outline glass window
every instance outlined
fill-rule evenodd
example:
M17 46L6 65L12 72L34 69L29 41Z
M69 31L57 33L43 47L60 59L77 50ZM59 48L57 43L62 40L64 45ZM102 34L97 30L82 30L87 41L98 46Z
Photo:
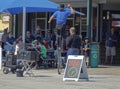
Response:
M37 21L37 25L40 26L41 29L44 30L45 30L45 19L38 19Z
M41 18L45 17L44 18L46 17L45 13L37 13L37 17L39 18L43 17Z
M86 30L87 29L86 24L87 24L86 19L87 18L82 18L81 20L81 24L82 28L81 26L82 30Z
M86 16L87 14L87 8L82 8L82 14L83 12Z
M112 14L112 18L115 19L120 19L120 14Z

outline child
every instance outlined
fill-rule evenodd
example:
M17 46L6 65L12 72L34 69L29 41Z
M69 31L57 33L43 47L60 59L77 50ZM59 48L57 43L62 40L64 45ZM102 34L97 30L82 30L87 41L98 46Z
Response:
M90 48L90 44L88 38L89 37L86 37L84 42L83 45L83 54L85 55L85 59L87 67L89 66L89 60Z
M38 45L40 48L40 57L37 61L37 68L40 68L41 65L43 60L46 59L48 58L46 58L47 56L47 51L46 47L45 47L43 42L40 43L40 41Z
M40 43L39 44L41 49L41 53L42 57L46 58L47 56L47 51L46 47L45 47L43 42L42 42Z

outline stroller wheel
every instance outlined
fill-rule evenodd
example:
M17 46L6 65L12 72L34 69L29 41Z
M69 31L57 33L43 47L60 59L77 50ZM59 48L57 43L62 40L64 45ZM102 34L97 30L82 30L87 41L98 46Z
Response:
M11 71L14 75L16 73L16 69L12 68L14 69L11 68Z
M7 68L3 68L3 72L4 74L8 74L9 73L9 69Z

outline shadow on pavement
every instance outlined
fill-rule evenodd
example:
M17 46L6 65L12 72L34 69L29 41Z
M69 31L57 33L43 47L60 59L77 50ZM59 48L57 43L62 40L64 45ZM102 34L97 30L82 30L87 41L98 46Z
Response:
M33 77L51 77L53 76L41 75L36 75Z

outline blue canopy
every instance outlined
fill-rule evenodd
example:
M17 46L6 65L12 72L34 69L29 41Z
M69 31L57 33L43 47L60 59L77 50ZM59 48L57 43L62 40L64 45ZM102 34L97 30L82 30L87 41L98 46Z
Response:
M48 0L9 0L11 1L8 0L7 3L11 3L10 2L12 3L7 5L7 6L4 4L5 5L3 9L4 9L5 12L6 10L10 13L12 14L16 14L23 13L23 7L27 8L26 9L26 11L27 13L32 12L52 12L56 11L59 5L60 4L57 4Z
M23 36L22 39L23 37L23 42L25 42L25 36L26 22L26 13L35 12L53 12L57 10L58 10L59 4L57 4L48 0L0 0L0 11L6 11L12 14L18 14L23 13L23 29L22 27L23 31L22 29L23 33L22 31ZM80 13L79 13L79 14L83 15Z
M4 11L5 12L9 12L11 14L16 14L23 13L23 7L27 8L26 9L27 14L28 13L33 12L56 12L54 11L58 10L59 4L57 4L48 0L0 0L0 12ZM83 13L76 11L74 12L81 15L85 15ZM70 9L65 9L68 10Z
M0 12L7 12L11 14L16 14L23 13L23 7L27 8L26 9L27 14L28 13L33 12L56 12L54 11L58 10L59 4L57 4L48 0L0 0ZM76 11L74 12L81 15L85 15L83 13ZM69 10L68 8L67 10Z

